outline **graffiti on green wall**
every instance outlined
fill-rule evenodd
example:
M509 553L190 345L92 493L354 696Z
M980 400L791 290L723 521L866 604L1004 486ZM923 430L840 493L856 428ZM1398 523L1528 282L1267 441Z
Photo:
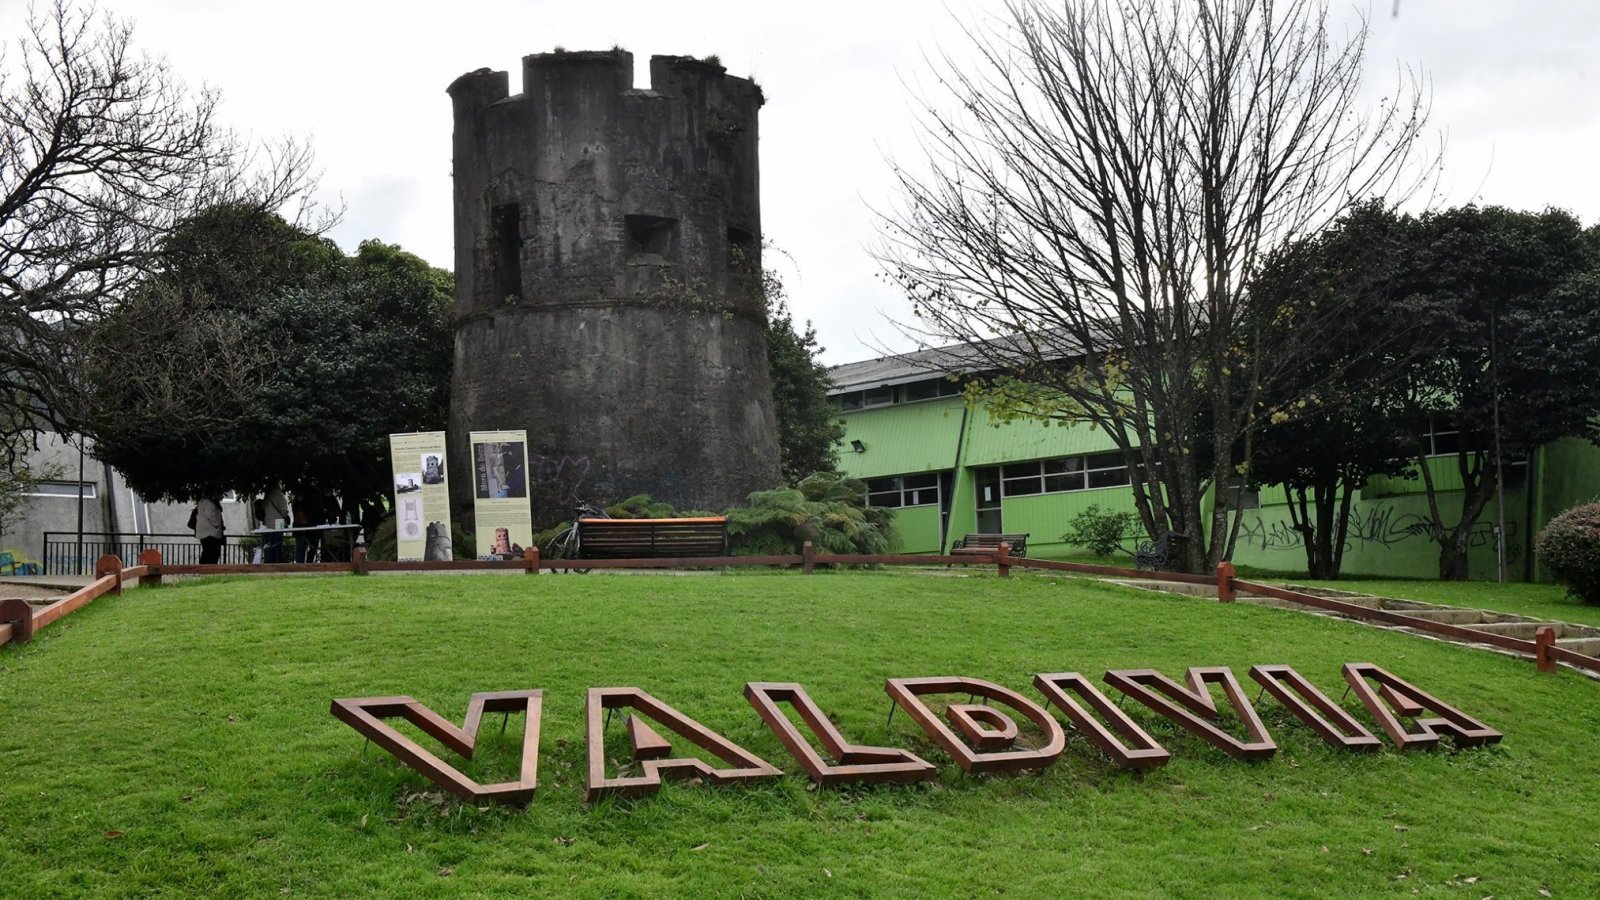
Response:
M1347 517L1347 528L1344 552L1375 547L1390 548L1408 541L1431 543L1432 525L1429 519L1419 514L1401 511L1392 504L1378 503L1351 511ZM1239 546L1266 551L1281 551L1303 548L1303 534L1286 518L1269 519L1259 516L1240 523ZM1494 547L1494 522L1484 519L1475 524L1469 535L1469 548ZM1509 560L1519 559L1522 552L1521 543L1515 539L1519 532L1519 522L1508 520L1506 530L1507 556Z

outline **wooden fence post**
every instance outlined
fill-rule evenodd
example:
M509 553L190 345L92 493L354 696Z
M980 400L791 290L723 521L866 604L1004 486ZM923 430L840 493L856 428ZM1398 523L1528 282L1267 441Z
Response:
M1010 575L1010 568L1009 561L1011 553L1011 547L1009 543L1001 542L996 551L995 560L999 577L1007 579Z
M159 570L164 560L159 550L152 548L148 548L140 552L138 559L138 564L149 568L148 573L139 579L139 587L157 587L162 584L163 576Z
M1235 568L1231 562L1223 561L1217 565L1217 587L1218 599L1224 603L1231 603L1235 601L1236 597L1235 587L1233 582L1236 572Z
M530 546L524 550L524 558L526 562L526 574L531 575L538 574L540 566L540 549L536 546Z
M1558 669L1557 662L1550 656L1549 649L1554 646L1556 637L1554 629L1548 626L1542 626L1536 629L1534 638L1536 669L1542 673L1555 673Z
M353 575L364 576L369 574L368 563L368 549L362 545L353 549L351 558Z
M119 557L113 554L107 554L98 558L95 567L95 579L97 580L108 575L115 575L115 584L109 592L114 595L120 595L122 588L122 563Z
M20 645L28 642L33 637L33 607L21 598L10 598L0 602L0 625L11 624L10 641Z
M814 559L815 555L812 541L807 540L802 543L802 551L803 563L802 561L803 574L809 575L814 574L814 570L815 564Z

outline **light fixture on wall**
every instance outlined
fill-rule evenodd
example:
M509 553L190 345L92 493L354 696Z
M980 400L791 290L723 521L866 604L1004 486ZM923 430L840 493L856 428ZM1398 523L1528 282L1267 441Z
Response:
M850 442L850 446L855 453L864 453L866 449L866 445L859 439L855 439Z

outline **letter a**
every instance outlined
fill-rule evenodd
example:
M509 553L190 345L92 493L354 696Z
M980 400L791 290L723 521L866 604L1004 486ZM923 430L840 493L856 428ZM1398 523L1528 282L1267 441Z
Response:
M782 776L782 771L640 689L627 687L589 689L586 708L588 774L586 799L590 801L608 795L635 797L656 793L665 777L686 778L698 776L719 784ZM604 731L607 710L633 709L626 723L634 761L640 765L641 774L607 779ZM696 758L673 758L671 744L638 718L642 714L729 764L732 768L716 768Z
M1418 747L1431 748L1438 744L1442 733L1451 735L1458 746L1466 747L1497 743L1503 734L1371 663L1349 663L1342 668L1345 679L1388 736L1401 749ZM1418 731L1412 732L1399 721L1400 716L1413 718ZM1367 679L1377 680L1379 687L1375 693ZM1438 714L1433 718L1419 718L1428 711Z

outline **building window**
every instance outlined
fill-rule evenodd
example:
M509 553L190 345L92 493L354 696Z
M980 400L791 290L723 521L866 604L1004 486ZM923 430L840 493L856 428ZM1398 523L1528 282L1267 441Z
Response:
M744 272L755 271L757 259L757 240L751 231L730 225L727 229L728 251L728 266L730 270Z
M1463 437L1455 422L1448 418L1430 416L1428 420L1428 430L1422 437L1427 456L1456 456L1463 445ZM1479 451L1492 454L1492 434L1486 433L1469 433L1466 438L1465 445L1468 452Z
M643 256L664 257L668 255L672 248L677 219L647 215L626 215L625 221L629 237L629 252L636 257Z
M895 400L895 388L890 386L869 389L863 392L863 407L873 407L893 404Z
M1237 505L1233 507L1240 510L1261 509L1260 494L1260 485L1245 483L1242 487L1237 478L1224 486L1224 491L1227 501L1231 506L1237 498Z
M1120 451L1093 455L1055 458L1002 466L1002 497L1012 497L1113 487L1129 484L1128 468Z
M1042 461L1034 461L1029 463L1009 464L1002 467L1002 497L1024 496L1043 493Z
M97 495L95 482L40 481L25 493L29 496L62 497L74 499L79 498L80 484L83 499L96 499Z
M917 475L897 476L867 480L867 501L869 506L891 508L915 506L936 505L940 503L939 478L937 472Z
M511 203L492 206L491 221L494 238L494 283L498 301L509 304L519 303L522 298L522 241L520 204Z
M916 402L959 395L963 392L958 384L945 377L939 377L896 386L886 386L834 395L844 412L880 406Z
M901 386L901 397L899 402L907 403L958 395L962 392L960 387L948 378L941 377L911 383Z

